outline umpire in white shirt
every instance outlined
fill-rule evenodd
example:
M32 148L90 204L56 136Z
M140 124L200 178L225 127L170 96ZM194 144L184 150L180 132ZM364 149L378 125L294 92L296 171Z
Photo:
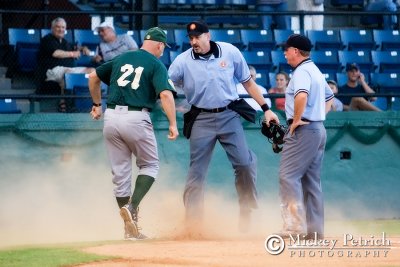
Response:
M303 35L293 34L287 40L283 47L288 64L295 68L285 94L286 99L285 110L288 126L288 131L284 138L285 143L282 152L279 173L281 208L281 212L284 223L283 230L280 235L287 238L290 234L300 234L302 238L323 238L324 230L324 207L320 176L326 141L326 131L323 124L325 117L331 106L334 96L323 75L316 65L310 60L310 53L312 45L309 39Z

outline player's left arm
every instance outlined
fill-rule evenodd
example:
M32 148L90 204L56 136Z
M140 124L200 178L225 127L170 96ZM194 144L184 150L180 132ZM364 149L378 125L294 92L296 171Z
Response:
M172 91L168 90L162 90L160 94L160 98L162 107L168 119L169 123L169 132L168 139L173 140L174 140L178 137L179 133L177 127L176 117L176 113L174 97Z
M101 100L101 81L99 77L97 75L96 71L94 71L89 74L89 89L91 97L92 97L93 105L92 109L90 113L92 117L92 118L97 120L101 117L102 113Z

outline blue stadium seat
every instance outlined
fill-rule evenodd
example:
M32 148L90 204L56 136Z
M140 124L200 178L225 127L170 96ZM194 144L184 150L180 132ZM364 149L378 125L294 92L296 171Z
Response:
M274 69L276 72L283 71L289 73L292 71L292 67L288 64L283 52L284 51L278 50L274 50L270 52L271 54L271 59L273 63Z
M340 32L340 38L346 50L354 50L358 51L362 50L367 51L375 50L377 46L375 42L373 37L372 30L364 29L341 29Z
M39 31L41 30L35 29L8 28L9 38L9 45L13 46L16 55L18 67L18 71L25 72L32 72L36 69L37 63L37 55L39 51L40 40L41 36Z
M309 38L311 42L314 46L314 50L331 50L329 51L336 50L342 50L343 48L343 44L341 41L340 37L339 30L308 30L306 33L307 37Z
M81 67L94 67L95 65L96 64L92 61L92 57L94 56L94 51L92 51L93 55L89 55L85 55L81 53L81 56L75 60L75 62L76 66Z
M65 73L65 89L66 93L76 95L86 96L90 96L88 85L88 74L82 73ZM89 98L78 98L74 100L75 106L79 112L89 112L92 106L92 100ZM105 95L107 91L107 86L103 83L101 83L102 95ZM102 105L105 109L106 103L105 98L102 101Z
M167 47L164 51L163 55L159 58L160 60L166 67L167 69L170 66L171 62L170 53L170 49L168 48Z
M172 24L185 25L195 20L197 20L202 19L198 16L186 16L168 15L159 15L157 16L158 20L158 23L161 24Z
M348 73L336 73L336 80L338 87L342 86L346 84L348 79L347 74Z
M368 51L338 51L338 55L339 61L342 65L344 69L347 63L356 63L360 66L360 71L366 75L369 75L369 73L374 72L376 67L373 62L371 57L371 53Z
M36 45L40 44L40 42L41 34L39 29L31 29L13 28L9 28L8 31L8 38L9 44L15 47L17 43L32 44L36 44Z
M270 57L270 54L262 51L242 51L242 53L248 65L252 65L256 68L257 72L270 72L272 68L273 64Z
M374 63L378 68L378 72L383 73L394 73L399 72L400 68L400 51L371 51L371 56Z
M269 77L268 77L266 72L256 70L256 83L264 87L268 90L270 86Z
M14 99L0 99L0 114L20 113L21 113L21 110L17 108L16 100Z
M124 32L120 31L122 32L119 34L125 33L132 37L135 41L139 47L140 47L142 43L141 44L141 40L140 35L138 30L127 30Z
M69 43L74 44L74 41L73 30L71 29L67 30L66 29L64 37ZM48 34L52 33L51 32L51 29L49 29L45 28L47 29L42 29L40 30L41 38L42 38Z
M269 90L270 88L274 88L276 85L276 74L278 73L273 72L269 72L268 75L270 84L269 88L266 89Z
M246 29L241 29L240 32L242 41L249 51L261 49L267 49L272 50L275 48L276 44L274 40L273 33L273 32L268 30Z
M245 45L243 43L241 39L240 32L240 30L234 29L209 29L210 32L212 40L216 41L220 41L230 43L235 46L240 50L244 50Z
M179 54L183 52L179 51L175 51L171 50L170 52L169 50L170 58L171 64Z
M286 41L290 35L295 34L303 34L303 32L301 31L297 31L282 29L274 29L274 39L276 43L276 45L279 45L285 42L287 42Z
M31 45L21 44L17 44L17 46L16 50L17 54L18 70L22 72L34 72L37 66L37 59L39 51L39 46L37 45L33 46Z
M92 51L96 50L97 47L101 39L98 35L97 31L93 31L88 29L74 29L73 33L75 42L78 46L86 46Z
M375 43L379 46L379 50L388 51L390 51L395 50L400 51L400 34L399 30L375 30L377 29L373 30L373 35Z
M381 93L399 93L400 91L400 72L396 73L372 73L371 76L371 84L375 85L378 87L378 91ZM398 110L400 110L400 97L389 97L387 98L386 99L387 105L387 109Z
M179 50L183 52L184 51L191 47L190 44L189 38L188 38L186 29L175 29L174 31L175 41L177 45L178 47L179 45Z
M324 74L326 80L336 80L336 73L328 72L330 73L323 73L323 76Z
M333 74L341 71L342 69L341 63L338 60L338 52L336 51L312 51L310 57L318 67L321 71L323 73L331 73Z

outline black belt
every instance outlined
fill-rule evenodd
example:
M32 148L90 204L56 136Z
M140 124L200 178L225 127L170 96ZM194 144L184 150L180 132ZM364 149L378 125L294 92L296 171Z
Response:
M288 119L287 121L287 125L291 125L293 123L293 119ZM307 119L301 118L302 121L307 122L311 122L311 121Z
M150 109L141 107L130 106L126 106L128 107L128 111L143 111L141 110L146 109L150 111ZM107 108L114 109L116 109L114 108L118 105L112 104L107 104ZM123 106L122 104L121 106Z
M216 108L210 109L203 108L199 108L195 106L192 106L193 109L198 110L201 112L217 113L225 111L227 108L227 106L223 107Z

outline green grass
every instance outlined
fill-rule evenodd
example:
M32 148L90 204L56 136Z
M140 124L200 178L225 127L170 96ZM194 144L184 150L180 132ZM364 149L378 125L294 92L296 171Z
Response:
M43 247L21 248L6 250L0 250L0 267L11 267L49 267L68 266L110 259L115 259L115 257L101 256L93 254L85 253L81 251L82 245L74 245L66 247Z

